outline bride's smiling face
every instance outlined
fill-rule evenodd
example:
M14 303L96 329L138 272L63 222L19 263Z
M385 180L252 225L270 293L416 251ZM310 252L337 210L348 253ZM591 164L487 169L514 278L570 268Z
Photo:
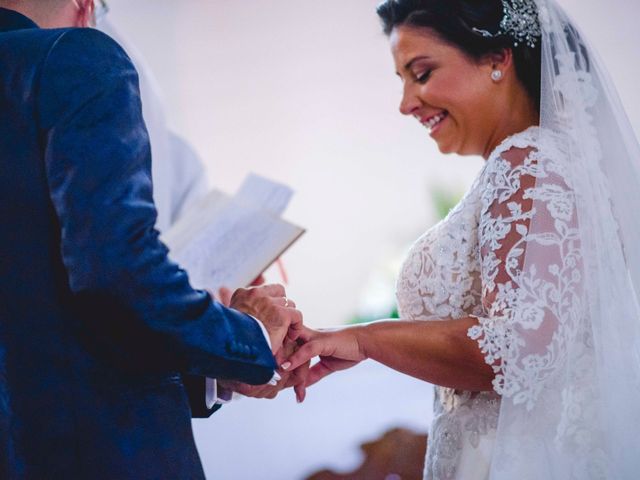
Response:
M403 83L403 95L400 107L401 114L414 116L427 130L443 153L457 153L463 155L478 154L483 156L490 144L500 118L498 93L495 82L491 79L492 65L490 60L476 61L454 46L444 41L432 29L398 26L390 34L391 49L397 72Z

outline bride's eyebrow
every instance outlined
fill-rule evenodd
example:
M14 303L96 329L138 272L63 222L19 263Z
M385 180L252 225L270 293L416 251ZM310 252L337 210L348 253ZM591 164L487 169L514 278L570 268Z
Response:
M415 62L422 60L429 60L430 58L429 56L423 55L415 57L405 64L404 69L407 71L409 71Z
M415 62L422 60L429 60L430 58L431 57L425 55L421 55L413 58L409 62L404 65L403 70L404 71L410 72L412 67ZM400 72L396 71L396 76L401 76Z

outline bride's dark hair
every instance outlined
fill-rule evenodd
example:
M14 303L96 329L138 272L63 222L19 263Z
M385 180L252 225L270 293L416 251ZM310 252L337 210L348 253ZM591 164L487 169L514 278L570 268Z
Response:
M503 0L385 0L377 8L377 13L382 21L385 34L389 35L398 26L409 26L419 28L428 28L436 32L442 39L458 48L474 60L478 60L488 54L505 49L512 49L517 77L523 85L539 110L541 82L541 56L540 41L533 49L524 43L514 48L514 39L509 36L485 37L473 30L474 28L494 33L498 31L503 14Z

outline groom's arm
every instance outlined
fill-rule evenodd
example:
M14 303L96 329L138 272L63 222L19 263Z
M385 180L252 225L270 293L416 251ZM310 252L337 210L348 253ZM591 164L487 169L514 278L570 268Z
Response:
M78 313L97 348L121 367L157 371L180 371L195 375L237 379L247 383L260 384L268 382L275 368L274 358L256 321L249 316L213 301L208 294L191 288L186 273L167 259L167 248L161 243L154 228L156 213L152 198L150 146L142 117L136 72L126 54L107 36L91 29L74 29L61 34L42 68L38 100L46 168L52 203L60 223L61 256L68 274L68 282L73 295L70 304Z

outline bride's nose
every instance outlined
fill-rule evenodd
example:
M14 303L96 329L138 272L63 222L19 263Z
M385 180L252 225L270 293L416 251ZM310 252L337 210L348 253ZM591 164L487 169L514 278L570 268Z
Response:
M409 85L405 84L402 97L399 108L401 114L406 115L412 115L422 104L422 103L418 96L414 93Z

